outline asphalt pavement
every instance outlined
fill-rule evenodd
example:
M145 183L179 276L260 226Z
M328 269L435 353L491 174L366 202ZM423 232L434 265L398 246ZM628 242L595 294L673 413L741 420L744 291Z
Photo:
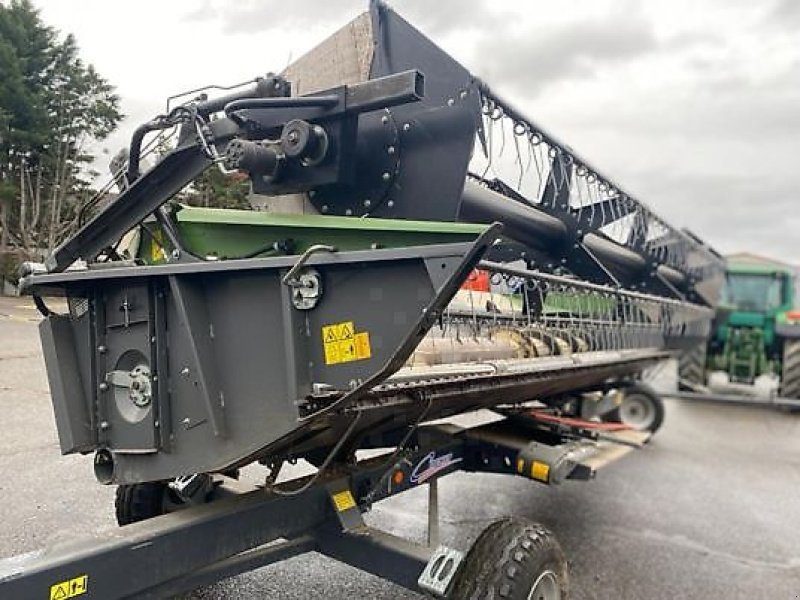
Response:
M663 428L646 448L629 455L600 472L592 483L572 482L551 488L526 480L497 475L455 474L440 481L441 533L445 544L466 549L483 528L501 516L515 515L543 523L557 535L570 561L573 599L800 599L800 416L765 408L667 400L667 417ZM89 457L59 455L36 326L38 314L25 299L0 297L0 542L1 558L86 536L113 527L113 489L96 484ZM418 598L422 597L316 554L308 554L198 590L185 599ZM422 540L425 530L426 490L419 489L379 504L367 518L370 524L398 534Z

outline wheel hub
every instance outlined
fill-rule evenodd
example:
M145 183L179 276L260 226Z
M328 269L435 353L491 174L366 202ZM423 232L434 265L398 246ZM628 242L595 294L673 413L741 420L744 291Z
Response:
M645 430L651 426L655 418L655 409L652 404L647 398L641 395L626 396L619 410L620 420L624 423L636 429Z
M528 595L528 600L561 600L561 592L556 575L552 571L548 570L540 574Z

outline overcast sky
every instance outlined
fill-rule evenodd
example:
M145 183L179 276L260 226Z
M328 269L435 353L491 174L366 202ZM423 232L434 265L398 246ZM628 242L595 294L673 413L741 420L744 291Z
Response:
M800 262L800 0L573 0L569 3L474 0L394 0L391 5L505 97L674 224L688 227L722 252L751 251L795 263ZM47 24L76 35L84 58L116 85L128 120L107 145L112 153L125 143L135 125L162 111L166 96L210 83L229 84L281 69L367 7L367 0L237 0L142 0L110 3L106 0L34 0Z

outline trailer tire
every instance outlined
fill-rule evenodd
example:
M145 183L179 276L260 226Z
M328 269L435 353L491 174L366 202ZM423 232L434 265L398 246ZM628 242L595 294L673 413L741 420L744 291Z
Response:
M657 432L663 424L665 416L665 407L662 399L651 387L638 383L624 389L622 404L602 417L603 421L627 424L632 428L641 431Z
M492 598L507 600L568 600L568 565L562 550L554 535L541 525L520 518L507 518L493 523L482 532L469 551L456 577L448 598L462 600L482 600Z
M780 395L787 398L800 399L800 340L796 339L786 339L783 344L783 364L780 391Z
M679 378L693 384L700 385L705 385L705 369L707 353L705 342L694 346L682 352L679 357L678 362L678 374Z
M117 522L121 526L145 520L168 513L178 507L180 500L173 495L168 487L167 482L159 481L124 485L117 486L115 501L115 510Z

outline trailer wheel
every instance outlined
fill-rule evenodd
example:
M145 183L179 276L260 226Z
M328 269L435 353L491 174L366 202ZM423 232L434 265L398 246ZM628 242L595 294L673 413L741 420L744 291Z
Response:
M568 596L568 566L562 550L555 537L550 531L538 524L518 518L508 518L493 523L482 532L468 553L455 579L449 598L461 600L482 600L492 598L507 600L566 600Z
M665 408L661 397L648 386L639 383L626 388L623 392L624 396L622 402L619 406L602 417L604 421L617 422L625 424L638 431L647 431L654 433L662 426L665 415Z
M705 342L694 346L682 352L678 360L678 372L679 378L693 384L701 385L705 385L705 369L707 352Z
M124 485L117 486L115 501L115 509L117 522L121 526L141 521L172 512L181 508L183 503L170 489L166 482L158 481Z
M783 363L780 393L783 397L796 399L800 398L800 340L794 339L786 339L783 345Z

